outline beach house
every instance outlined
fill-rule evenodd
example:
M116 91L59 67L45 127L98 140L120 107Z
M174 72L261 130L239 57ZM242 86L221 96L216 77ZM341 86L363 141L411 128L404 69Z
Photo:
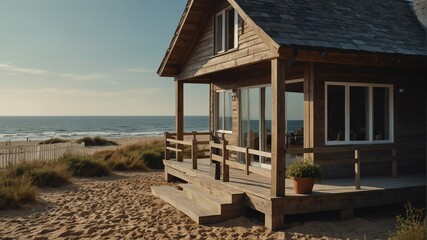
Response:
M152 192L200 223L210 223L244 215L248 208L264 214L265 226L275 229L284 225L285 215L331 210L339 210L343 218L352 216L354 208L390 204L408 201L426 201L426 144L427 80L426 1L382 0L332 0L324 1L300 0L189 0L169 47L158 71L159 76L175 78L176 133L165 133L165 175L167 180L178 178L187 182L178 189L169 187L153 187ZM209 133L184 132L184 87L189 84L207 84L209 88ZM323 167L325 180L315 186L313 195L294 194L285 175L285 167L297 155L316 162ZM290 109L300 108L304 118L301 126L290 128ZM210 151L207 158L198 157L197 151L204 146ZM192 153L188 158L183 156L186 149ZM171 153L176 155L172 161Z

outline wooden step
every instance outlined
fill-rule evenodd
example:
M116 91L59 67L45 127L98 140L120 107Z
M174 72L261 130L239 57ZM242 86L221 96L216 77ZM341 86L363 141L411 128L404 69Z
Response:
M184 192L172 187L166 186L155 186L150 188L153 195L158 197L176 208L188 216L192 219L199 224L205 224L221 222L222 220L220 213L213 210L196 204L186 196Z
M179 184L180 187L182 187L183 191L188 198L196 203L197 205L212 209L213 210L218 213L222 212L221 211L221 205L224 204L231 203L231 201L227 201L223 199L214 196L206 192L198 186L197 186L193 184Z
M192 184L196 185L201 188L206 192L217 198L221 199L226 202L235 204L236 203L240 203L243 201L244 193L241 191L235 189L224 184L219 180L215 180L208 177L201 176L197 179L193 179Z
M193 184L179 184L186 196L196 204L200 206L208 208L213 210L216 212L221 214L223 220L229 219L237 217L244 215L244 206L240 203L231 203L231 195L227 199L219 198L208 193L201 187Z

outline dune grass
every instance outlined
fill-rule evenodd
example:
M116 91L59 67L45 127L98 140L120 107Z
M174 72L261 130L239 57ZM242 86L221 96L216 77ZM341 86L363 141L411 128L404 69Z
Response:
M164 167L162 160L163 160L163 141L156 139L147 139L141 142L123 147L116 150L110 150L97 152L92 156L97 160L105 162L109 166L111 170L115 171L132 170L149 171L151 169L163 169Z
M424 217L425 219L425 214L424 209L415 208L410 204L406 204L405 207L406 212L405 216L400 215L396 217L397 222L396 227L396 232L390 234L390 240L422 240L427 239L427 227L423 221Z
M81 144L83 141L85 144L85 146L113 146L118 145L116 142L108 140L103 138L97 137L85 137L80 139L79 139L75 142Z
M92 156L84 155L66 155L58 161L65 164L68 171L72 176L83 177L96 177L109 176L111 173L110 169L102 162L95 160Z
M53 138L43 141L39 142L39 145L45 145L49 144L64 143L69 141L63 139L57 138Z
M37 194L37 189L32 183L31 178L27 176L15 177L6 177L3 173L0 177L0 210L7 209L17 209L22 208L23 204L30 202L35 202Z
M65 165L61 163L57 162L33 162L31 163L26 162L11 166L7 168L4 174L7 177L12 177L10 178L19 177L28 177L33 185L39 187L59 187L69 183L70 174L67 170Z

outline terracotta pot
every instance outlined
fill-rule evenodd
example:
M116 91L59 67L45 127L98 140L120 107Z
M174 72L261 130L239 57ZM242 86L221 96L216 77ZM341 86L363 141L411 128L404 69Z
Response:
M297 178L293 177L291 177L292 182L295 193L300 194L310 194L312 191L314 184L315 181L314 178L302 177Z

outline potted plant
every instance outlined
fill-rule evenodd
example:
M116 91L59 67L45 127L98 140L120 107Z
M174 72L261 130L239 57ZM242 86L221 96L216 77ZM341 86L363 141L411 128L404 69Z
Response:
M293 162L287 167L286 174L292 181L295 193L300 194L307 194L311 193L314 185L314 181L319 181L322 177L322 170L320 166L314 163L309 159L302 160L297 160Z

